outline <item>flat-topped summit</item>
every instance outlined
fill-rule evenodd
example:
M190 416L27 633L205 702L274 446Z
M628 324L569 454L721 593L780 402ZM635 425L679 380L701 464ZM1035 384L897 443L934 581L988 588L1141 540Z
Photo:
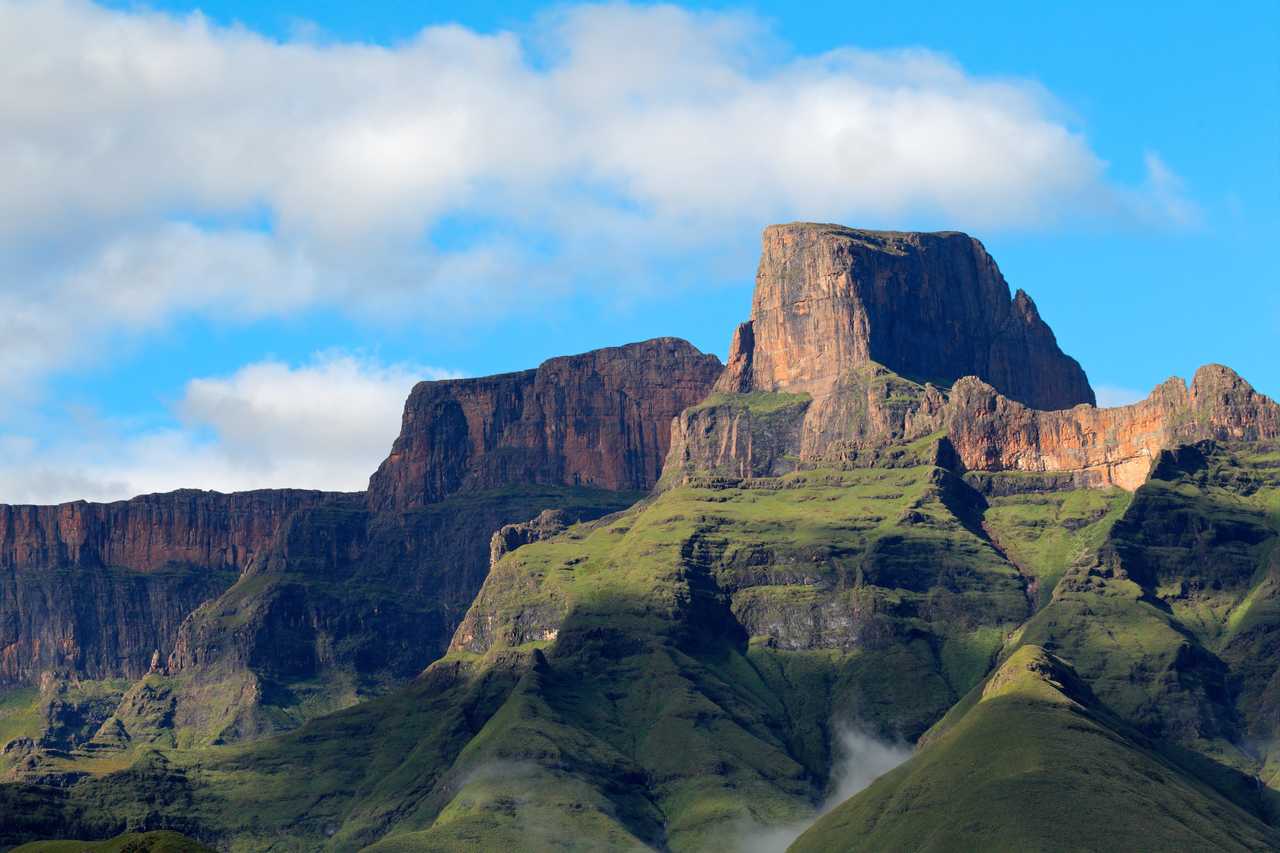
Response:
M910 379L948 385L964 375L977 375L1007 396L1038 409L1061 409L1096 400L1080 364L1062 352L1030 297L1021 290L1012 295L995 262L979 241L959 232L924 233L859 230L831 224L793 223L765 228L750 321L735 334L728 370L719 385L721 391L790 391L825 396L853 369L874 362Z

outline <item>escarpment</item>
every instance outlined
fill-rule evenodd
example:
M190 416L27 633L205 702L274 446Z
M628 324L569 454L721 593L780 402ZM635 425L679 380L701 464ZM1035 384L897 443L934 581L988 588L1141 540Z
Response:
M311 490L274 489L225 494L186 488L172 493L143 495L129 500L106 503L73 502L50 506L0 505L0 568L118 566L146 572L177 565L241 571L271 540L285 518L297 509L327 501L332 494Z
M50 506L0 506L0 682L33 681L42 671L63 672L84 678L137 677L147 673L154 652L170 647L183 618L202 602L221 593L270 544L279 529L294 512L332 500L333 494L302 490L264 490L227 494L190 489L104 504L79 502Z
M1069 472L1085 487L1118 486L1132 492L1146 481L1160 451L1204 440L1255 441L1280 438L1280 405L1260 394L1230 369L1217 364L1199 368L1190 386L1177 377L1159 385L1146 400L1127 406L1103 409L1086 406L1050 412L1032 410L1001 395L981 381L969 376L952 387L947 413L947 432L964 466L973 471Z
M970 471L1058 473L1083 486L1135 489L1146 480L1159 451L1200 440L1261 440L1280 436L1280 408L1228 368L1212 364L1198 370L1191 384L1173 378L1155 389L1148 399L1129 406L1099 409L1080 365L1062 353L1030 298L1021 290L1011 299L999 270L979 242L964 235L858 231L837 226L799 223L766 228L750 321L735 330L727 366L710 398L676 418L664 482L671 484L696 476L743 478L778 475L816 464L884 465L887 450L909 459L903 448L934 434L947 436L957 464Z
M977 240L960 233L915 233L864 231L832 225L794 223L766 228L750 320L736 333L729 366L718 390L807 393L819 399L836 391L849 370L875 362L911 381L948 385L964 375L978 375L1007 396L1039 409L1056 409L1096 400L1082 368L1062 351L1028 295L1019 290L1013 298L995 262Z
M497 488L513 483L585 486L613 490L645 490L656 484L669 446L671 419L685 408L703 400L722 370L719 360L676 338L663 338L550 360L533 370L476 379L419 383L406 404L402 430L387 459L370 480L369 505L376 511L422 506L459 492Z

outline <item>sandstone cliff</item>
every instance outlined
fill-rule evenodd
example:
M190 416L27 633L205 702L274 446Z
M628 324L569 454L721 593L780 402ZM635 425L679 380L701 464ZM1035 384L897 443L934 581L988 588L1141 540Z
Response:
M1059 351L1053 334L1022 290L1012 298L994 262L977 241L959 233L919 234L858 231L837 226L800 223L766 228L751 318L735 330L728 364L711 397L675 418L664 483L702 476L741 478L777 475L820 464L883 465L890 450L906 459L922 458L908 447L915 441L946 433L959 466L972 471L1017 471L1059 474L1082 486L1136 488L1146 480L1159 451L1200 440L1260 440L1280 435L1280 408L1227 368L1213 364L1200 369L1189 387L1179 378L1165 382L1140 404L1099 410L1079 364Z
M387 459L370 480L369 506L376 511L422 506L461 491L497 488L513 483L579 485L613 490L646 489L655 485L668 449L671 417L704 398L722 370L719 360L678 339L664 338L549 360L534 370L475 379L419 383L406 404L401 433Z
M267 490L229 494L188 490L105 504L77 502L53 506L0 506L0 682L32 681L43 671L63 672L83 678L136 677L146 673L155 651L169 648L183 619L201 602L222 592L251 561L266 548L287 518L298 509L319 504L334 497L321 491Z
M964 375L977 375L1007 396L1039 409L1058 409L1095 400L1080 365L1063 353L1029 297L1020 289L1013 298L993 259L977 240L960 233L912 233L861 231L833 225L796 223L766 228L750 320L736 332L727 370L717 389L730 392L773 391L803 392L819 398L834 392L849 369L875 362L909 380L948 385Z
M148 495L105 504L79 501L52 506L0 505L0 568L74 566L115 566L146 572L177 564L242 571L272 538L285 518L300 507L313 506L330 498L330 493L294 489L261 490L229 494L191 489Z
M1035 411L1001 395L989 385L969 376L953 386L946 416L948 434L964 466L971 470L994 471L1069 472L1080 485L1095 487L1114 485L1132 491L1146 481L1159 451L1203 440L1236 441L1270 440L1280 437L1280 405L1260 394L1230 369L1217 364L1198 369L1189 388L1182 379L1173 378L1158 386L1147 399L1132 405L1108 409L1079 406L1064 411Z
M175 728L197 741L234 740L292 727L309 716L374 695L416 674L441 653L486 574L492 533L507 524L513 548L526 521L549 509L568 521L596 517L631 505L656 480L674 413L704 397L721 370L719 361L678 340L662 339L547 361L539 369L480 379L419 384L406 403L403 433L366 492L298 506L267 526L256 504L240 505L225 542L204 532L221 528L195 511L119 512L71 547L24 547L22 559L44 568L72 558L96 567L99 550L128 562L131 587L69 597L41 587L42 599L26 593L16 605L22 647L36 647L74 676L144 675L155 655L155 676L138 682L96 746L173 737ZM127 649L127 665L115 650L116 636L70 643L62 620L48 618L51 608L76 609L78 624L115 626ZM219 563L226 571L175 574L166 569L197 558ZM152 589L140 590L133 566L153 571ZM106 575L96 569L92 578L75 581L79 590L97 589ZM32 508L34 518L58 517L58 508ZM88 667L85 649L108 649ZM139 624L133 613L163 612ZM13 677L31 677L28 666ZM49 523L25 525L42 531Z

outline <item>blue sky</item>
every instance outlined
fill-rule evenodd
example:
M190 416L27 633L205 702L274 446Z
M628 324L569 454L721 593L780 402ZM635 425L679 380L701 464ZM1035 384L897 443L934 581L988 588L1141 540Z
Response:
M1012 285L1030 291L1063 344L1110 399L1123 400L1208 361L1226 362L1269 395L1280 396L1280 6L1274 3L1126 3L1054 10L1035 4L688 4L682 8L626 5L301 3L110 3L0 2L12 164L0 209L0 372L9 404L0 418L0 501L106 498L185 485L228 489L274 484L358 489L395 432L400 398L414 379L522 369L550 356L671 333L724 356L732 326L748 314L759 229L773 220L812 219L866 227L964 230L984 240Z

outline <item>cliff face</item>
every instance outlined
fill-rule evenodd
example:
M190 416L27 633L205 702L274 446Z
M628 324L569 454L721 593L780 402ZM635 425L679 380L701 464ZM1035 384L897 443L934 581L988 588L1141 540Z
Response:
M103 504L78 501L52 506L0 505L0 568L115 566L146 572L177 565L240 571L269 543L285 518L299 508L315 505L331 497L328 493L305 490L261 490L228 494L190 489Z
M30 681L44 671L67 672L83 678L136 677L147 672L154 652L169 648L184 617L203 601L221 593L252 560L266 549L286 519L299 509L320 504L334 496L319 491L269 490L230 494L185 490L106 504L78 502L53 506L0 506L0 682Z
M535 370L477 379L419 383L407 401L401 433L388 458L370 480L369 506L376 511L422 506L459 492L497 488L513 483L585 486L614 490L647 489L656 483L668 448L671 418L705 397L721 371L719 360L678 339L664 338L547 361Z
M986 384L970 376L954 385L947 411L947 432L964 466L971 470L996 471L1069 472L1083 485L1097 487L1114 485L1132 491L1146 481L1159 451L1202 440L1245 441L1271 440L1280 437L1280 405L1260 394L1230 369L1217 364L1199 368L1189 388L1181 379L1171 379L1156 388L1146 400L1127 406L1107 409L1079 406L1066 411L1038 412L1002 396Z
M163 701L143 703L157 714L125 713L115 727L133 737L172 737L176 728L199 740L234 740L294 726L311 714L348 704L413 676L441 653L486 574L493 531L555 508L568 520L590 518L626 507L655 482L669 442L670 421L677 412L705 396L721 370L719 361L676 339L661 339L548 361L535 370L471 380L419 384L406 403L403 432L365 494L287 502L278 493L227 497L229 515L220 517L202 493L184 493L191 505L147 497L107 512L89 505L23 509L17 515L13 563L41 566L120 564L129 568L131 587L72 597L24 593L15 604L19 657L31 664L13 668L12 678L28 678L53 662L80 676L143 676L154 666L166 679L147 688L163 693ZM100 637L71 641L71 624L103 626ZM150 589L139 591L138 571L155 573ZM138 624L134 612L163 614Z
M978 241L959 233L907 233L862 231L831 225L796 223L766 228L750 321L735 334L729 368L717 389L730 392L769 391L805 392L819 399L835 391L848 369L874 362L910 380L946 385L965 375L977 375L1009 397L1041 409L1058 409L1095 400L1081 366L1060 351L1051 330L1041 319L1032 300L1021 290L1013 298L995 263Z
M336 709L411 678L440 656L487 573L495 531L529 528L524 522L540 513L565 523L594 518L627 507L639 494L552 486L523 488L513 485L498 492L469 493L403 512L371 514L358 498L296 512L262 556L226 592L197 609L180 627L164 667L174 705L171 724L200 740L238 740L288 728L325 709ZM137 723L125 723L132 735Z
M974 471L1025 471L1063 474L1084 487L1118 486L1131 491L1146 481L1160 450L1200 440L1268 440L1280 434L1280 408L1227 368L1215 364L1200 368L1189 388L1181 379L1170 379L1139 404L1111 409L1095 409L1093 393L1077 363L1063 354L1028 296L1020 291L1012 298L994 262L977 241L959 233L921 234L858 231L829 225L793 224L766 228L751 320L735 330L727 368L707 402L682 413L675 421L666 483L697 475L732 477L773 476L816 464L885 464L884 450L945 431L963 468Z

